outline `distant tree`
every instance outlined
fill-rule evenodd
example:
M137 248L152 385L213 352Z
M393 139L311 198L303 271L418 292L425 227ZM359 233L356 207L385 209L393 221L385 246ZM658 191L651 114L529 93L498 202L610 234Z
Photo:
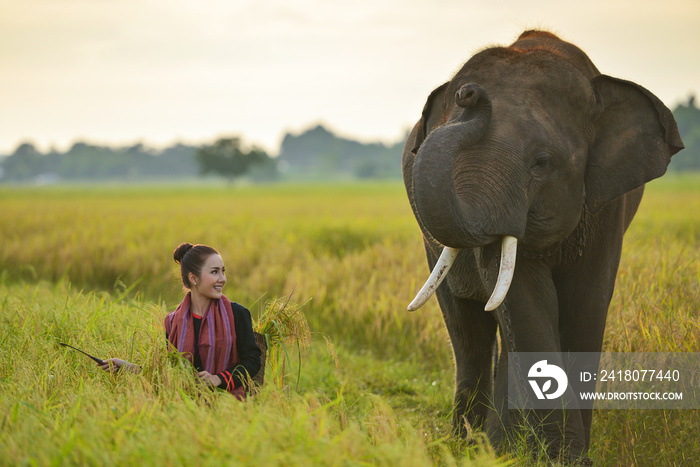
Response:
M178 143L170 147L166 148L159 154L148 159L148 163L144 168L144 173L151 177L187 177L194 176L197 171L197 166L195 158L197 147Z
M205 175L211 173L217 174L227 178L232 181L233 179L247 174L253 166L270 164L271 160L265 151L255 147L248 151L241 149L241 142L239 138L234 137L232 138L223 138L218 140L212 145L204 146L197 150L196 159L200 170L200 174Z
M359 178L391 178L396 179L401 177L401 156L405 139L389 145L381 142L369 142L365 143L342 137L336 135L321 125L319 125L300 134L295 135L287 133L283 139L278 160L289 168L286 174L286 178L323 176L323 179L352 177Z
M43 161L43 157L31 143L22 143L17 148L12 155L8 156L3 162L3 176L8 179L23 181L31 179L40 173L40 169Z
M685 146L684 150L673 156L670 166L671 170L678 171L691 170L696 171L700 170L700 110L696 105L696 101L695 96L690 95L687 104L680 104L674 109L673 113L678 125L679 132Z

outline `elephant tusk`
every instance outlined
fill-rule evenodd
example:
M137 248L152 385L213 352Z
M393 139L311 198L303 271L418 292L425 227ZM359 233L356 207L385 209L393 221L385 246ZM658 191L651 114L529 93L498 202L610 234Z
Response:
M408 311L414 311L420 308L433 295L440 284L447 274L451 267L460 250L445 246L439 258L428 279L414 299L408 306Z
M501 258L497 283L491 296L485 307L485 311L494 311L503 301L508 291L514 274L517 249L517 238L510 236L504 236L502 241L501 252Z

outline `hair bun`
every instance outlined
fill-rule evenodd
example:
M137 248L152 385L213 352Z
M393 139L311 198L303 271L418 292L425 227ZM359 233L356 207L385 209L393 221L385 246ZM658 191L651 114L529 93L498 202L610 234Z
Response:
M175 249L173 253L173 257L176 263L180 264L182 259L182 258L195 246L190 243L182 243Z

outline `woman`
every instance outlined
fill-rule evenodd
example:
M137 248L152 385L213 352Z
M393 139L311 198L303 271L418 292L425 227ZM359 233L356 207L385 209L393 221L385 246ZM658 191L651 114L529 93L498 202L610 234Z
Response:
M223 260L216 250L208 246L183 243L173 253L174 261L180 264L183 287L190 290L175 311L168 314L164 321L167 340L192 363L198 372L198 377L207 385L225 389L240 399L245 398L245 383L261 369L261 352L256 344L250 312L240 304L229 301L222 293L226 278ZM100 367L107 371L115 371L123 367L129 371L139 372L140 368L136 365L113 357Z

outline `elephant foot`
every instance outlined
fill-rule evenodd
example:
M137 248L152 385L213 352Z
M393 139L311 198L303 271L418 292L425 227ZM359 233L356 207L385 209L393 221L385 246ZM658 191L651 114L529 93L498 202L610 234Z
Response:
M585 456L584 457L580 457L568 460L569 461L563 461L559 460L558 462L562 465L576 466L576 467L580 466L584 467L593 466L593 461L589 457Z
M575 454L568 450L549 449L551 450L547 453L550 460L556 464L554 465L579 466L593 466L593 461L582 452Z

